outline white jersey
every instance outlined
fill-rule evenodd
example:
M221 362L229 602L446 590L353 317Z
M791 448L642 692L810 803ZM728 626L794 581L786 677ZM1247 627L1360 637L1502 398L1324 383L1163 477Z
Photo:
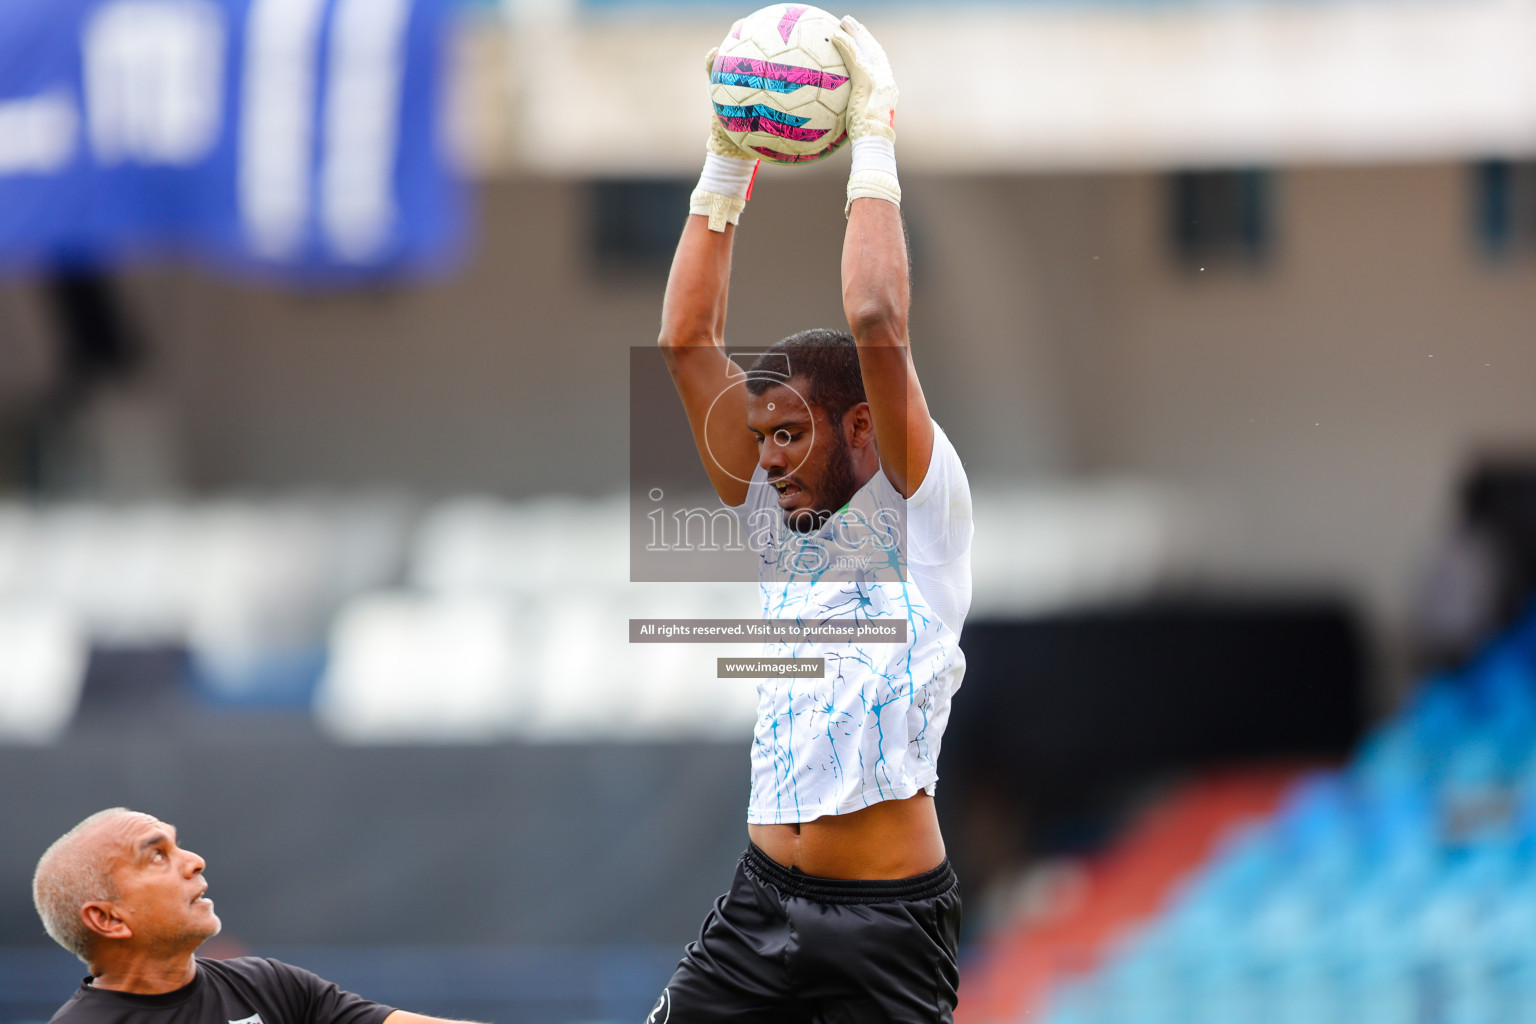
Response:
M906 621L906 643L768 643L762 653L767 657L824 658L823 678L770 678L760 681L748 822L770 824L804 822L935 789L941 737L966 663L957 643L971 600L972 508L967 476L950 440L935 423L933 453L922 486L907 500L880 470L856 494L845 511L865 524L905 519L905 536L861 573L835 573L846 582L828 582L822 570L786 575L784 552L758 542L764 618L803 621L893 619ZM764 522L783 522L776 495L760 466L737 513L748 531L762 537ZM806 536L777 531L787 546ZM830 540L832 521L819 532Z

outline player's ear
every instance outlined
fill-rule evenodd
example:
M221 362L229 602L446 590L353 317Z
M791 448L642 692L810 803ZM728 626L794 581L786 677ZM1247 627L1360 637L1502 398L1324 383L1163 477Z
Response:
M844 417L844 425L845 437L850 447L858 448L874 442L874 432L872 416L868 402L860 402L848 410Z
M114 903L103 901L93 901L83 905L81 909L81 917L87 928L96 936L109 939L125 939L132 936L132 930L119 914Z

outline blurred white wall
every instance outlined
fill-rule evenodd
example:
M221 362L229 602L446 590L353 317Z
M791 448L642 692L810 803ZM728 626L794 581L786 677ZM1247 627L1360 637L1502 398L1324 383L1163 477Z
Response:
M903 166L941 173L1125 169L1204 164L1447 160L1475 153L1536 151L1536 62L1529 60L1529 40L1536 37L1536 8L1526 0L1333 0L1320 3L1107 3L890 5L854 10L875 32L890 54L902 91L899 118ZM504 38L476 44L474 123L491 132L470 149L480 164L562 174L688 172L697 161L699 128L708 112L700 58L747 9L609 3L583 14L565 0L507 0L505 24L488 18L478 32Z

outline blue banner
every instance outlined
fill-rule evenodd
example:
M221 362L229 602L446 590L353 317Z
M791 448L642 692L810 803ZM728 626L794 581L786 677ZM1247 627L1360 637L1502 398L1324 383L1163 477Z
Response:
M442 117L449 0L5 0L0 5L0 266L100 264L147 253L181 253L227 266L308 278L346 278L429 267L453 255L461 235L460 188L444 157Z

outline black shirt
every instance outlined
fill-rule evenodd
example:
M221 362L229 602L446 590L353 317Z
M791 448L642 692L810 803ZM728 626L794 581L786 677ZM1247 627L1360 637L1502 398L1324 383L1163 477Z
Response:
M184 987L164 994L144 995L95 988L88 977L72 997L53 1015L50 1024L382 1024L393 1008L362 999L305 970L275 960L253 957L220 961L197 958L195 978Z

